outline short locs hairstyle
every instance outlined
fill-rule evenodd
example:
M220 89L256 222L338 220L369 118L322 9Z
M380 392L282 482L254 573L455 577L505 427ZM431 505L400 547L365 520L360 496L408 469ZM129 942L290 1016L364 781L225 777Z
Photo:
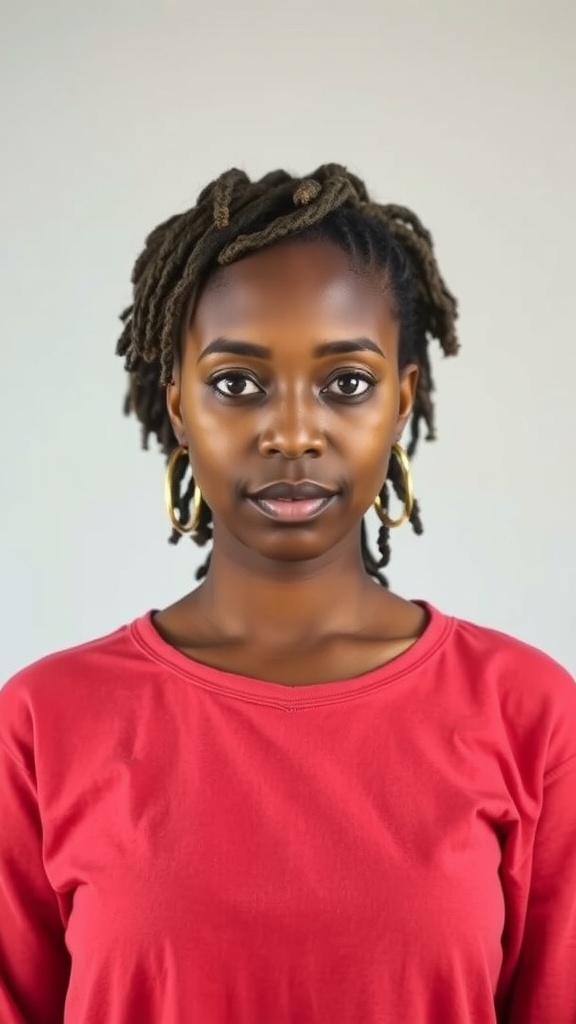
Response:
M132 272L133 302L120 316L125 325L116 347L117 354L123 356L130 381L124 405L125 414L135 413L142 427L142 446L147 449L149 437L154 434L167 460L177 444L166 409L165 388L172 378L174 360L179 354L186 314L194 305L211 272L281 240L328 241L342 249L356 269L377 272L400 325L399 368L413 361L420 368L407 454L414 455L424 422L427 440L435 439L434 385L429 358L429 341L437 340L445 356L455 355L459 347L455 329L457 302L445 284L436 260L432 237L415 214L404 206L375 203L362 180L340 164L326 164L301 179L279 169L253 182L244 171L232 167L201 190L193 207L164 221L149 234ZM370 552L364 520L361 538L363 560L367 572L387 587L387 581L381 570L390 559L389 529L382 524L378 536L379 558ZM186 484L187 466L180 459L174 478L174 504L181 521L189 521L195 483L191 477ZM389 510L389 482L400 500L406 499L397 460L392 458L380 497L384 512ZM192 539L202 546L212 538L212 513L202 501L199 526ZM423 529L417 502L410 517L414 531L420 535ZM197 572L198 580L207 574L210 559ZM181 535L174 529L169 541L176 543Z

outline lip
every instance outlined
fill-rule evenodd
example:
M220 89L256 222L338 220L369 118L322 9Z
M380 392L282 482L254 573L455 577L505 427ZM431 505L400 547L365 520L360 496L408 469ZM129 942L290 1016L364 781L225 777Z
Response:
M323 491L323 495L314 497L289 498L259 497L250 496L249 501L259 512L269 519L287 524L298 524L316 519L331 505L336 498L336 493Z
M328 499L334 497L336 493L334 490L309 480L305 480L297 483L288 481L277 481L246 495L253 501L258 502L272 500L295 502L307 499Z

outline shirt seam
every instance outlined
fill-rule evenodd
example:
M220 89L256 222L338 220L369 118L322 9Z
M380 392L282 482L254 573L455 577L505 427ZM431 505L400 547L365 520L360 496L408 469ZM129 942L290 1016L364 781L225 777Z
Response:
M554 781L559 777L576 766L576 754L573 754L562 762L544 774L543 782L545 786Z
M148 659L169 668L181 678L193 682L204 689L222 696L227 696L261 706L275 707L280 710L291 712L322 706L344 703L370 695L383 687L391 686L417 670L434 656L446 642L454 627L455 621L453 617L445 616L442 631L430 648L419 656L405 668L398 668L390 678L376 680L371 684L350 693L305 699L301 693L301 687L294 687L294 704L290 704L290 696L285 699L261 696L239 692L235 687L224 684L215 685L200 676L192 669L187 671L182 667L173 663L170 658L151 648L145 638L140 637L135 622L131 624L130 635L133 642ZM387 670L387 665L383 664L383 671Z
M33 787L35 785L33 776L31 774L28 769L18 756L8 745L4 739L0 736L0 744L11 760L26 778Z

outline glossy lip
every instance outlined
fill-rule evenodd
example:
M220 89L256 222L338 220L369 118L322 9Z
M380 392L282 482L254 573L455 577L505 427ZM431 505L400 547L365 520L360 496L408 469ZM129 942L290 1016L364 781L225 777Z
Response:
M247 494L247 497L253 501L257 502L269 499L275 499L291 501L297 501L303 499L326 499L334 497L337 492L329 488L312 481L305 480L297 483L288 481L277 481Z
M334 492L329 493L324 490L322 495L317 493L314 497L286 498L264 498L250 496L248 500L263 515L270 520L287 525L296 525L309 522L319 517L333 502L337 496Z

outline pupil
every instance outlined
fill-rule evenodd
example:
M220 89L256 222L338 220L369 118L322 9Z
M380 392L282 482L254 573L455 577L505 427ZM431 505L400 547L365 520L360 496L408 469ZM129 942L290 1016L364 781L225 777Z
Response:
M245 380L240 377L233 377L228 380L229 393L234 394L241 394L245 387Z
M345 376L347 377L340 378L339 383L342 391L348 394L352 394L356 391L358 383L358 378L350 376Z

